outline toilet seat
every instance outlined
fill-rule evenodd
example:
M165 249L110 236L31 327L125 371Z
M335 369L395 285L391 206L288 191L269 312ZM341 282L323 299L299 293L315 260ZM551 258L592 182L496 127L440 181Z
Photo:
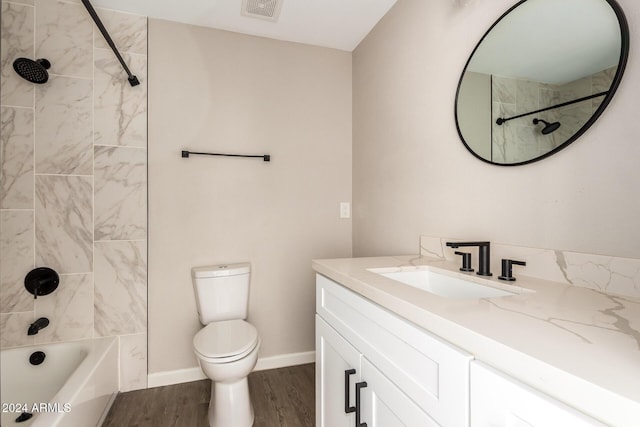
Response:
M196 333L193 339L193 346L194 350L199 357L210 363L227 363L241 359L254 350L258 343L258 333L255 327L249 323L240 319L235 320L231 320L212 322Z

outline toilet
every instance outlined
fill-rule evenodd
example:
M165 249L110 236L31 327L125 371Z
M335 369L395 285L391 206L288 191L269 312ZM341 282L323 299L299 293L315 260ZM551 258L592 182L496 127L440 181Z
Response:
M219 265L192 268L192 279L200 322L205 326L193 337L193 349L203 372L212 381L211 396L208 413L210 427L249 427L253 425L254 413L249 394L247 377L256 365L260 341L256 328L245 320L247 318L250 274L250 263Z

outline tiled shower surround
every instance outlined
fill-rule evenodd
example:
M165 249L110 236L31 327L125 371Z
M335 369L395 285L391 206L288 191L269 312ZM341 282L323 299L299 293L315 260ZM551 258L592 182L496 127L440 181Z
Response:
M565 142L583 126L599 106L604 96L512 120L500 125L495 124L498 117L511 117L609 90L618 67L612 67L589 76L565 84L555 85L528 80L496 76L491 76L492 104L492 160L499 163L509 163L523 161L540 156ZM562 124L557 131L547 135L541 134L542 124L533 125L533 117L553 122L558 121Z
M109 336L120 336L121 391L146 388L147 342L147 172L147 17L96 9L131 70L142 81L139 86L131 87L123 70L82 4L76 0L2 0L0 243L0 344L1 348ZM24 288L24 277L33 267L54 268L60 275L60 285L53 294L35 299ZM49 82L41 85L32 84L18 77L11 66L16 57L45 58L51 62ZM33 337L26 334L29 324L42 315L49 318L50 325Z

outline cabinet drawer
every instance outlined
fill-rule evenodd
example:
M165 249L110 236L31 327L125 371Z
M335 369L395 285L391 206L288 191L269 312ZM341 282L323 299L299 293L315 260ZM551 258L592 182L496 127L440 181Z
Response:
M469 362L472 356L366 299L323 276L317 275L316 311L401 390L436 421L443 426L468 426L469 384Z

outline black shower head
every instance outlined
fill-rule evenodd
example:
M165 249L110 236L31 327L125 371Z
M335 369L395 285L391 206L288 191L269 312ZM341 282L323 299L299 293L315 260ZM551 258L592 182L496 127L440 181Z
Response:
M26 80L33 83L42 84L48 82L48 74L47 69L50 69L51 63L46 59L41 59L33 60L21 57L16 59L13 63L13 67L17 74Z
M533 124L536 125L540 122L544 123L545 127L542 129L541 133L545 135L553 132L558 129L561 125L560 122L558 122L550 123L544 120L535 118L533 120Z

